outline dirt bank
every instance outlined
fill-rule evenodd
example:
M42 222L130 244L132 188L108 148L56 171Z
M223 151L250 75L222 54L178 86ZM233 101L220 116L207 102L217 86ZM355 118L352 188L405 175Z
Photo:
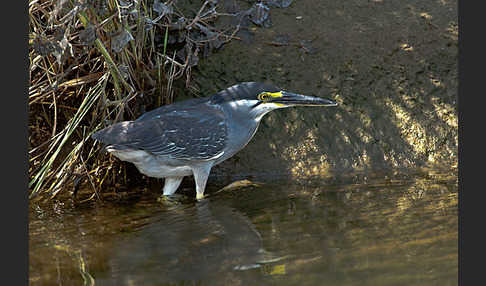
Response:
M294 176L332 175L348 171L433 166L451 167L457 165L457 99L458 73L457 69L458 49L457 1L355 1L294 1L288 8L270 8L271 27L266 28L253 26L250 30L253 34L250 40L232 41L221 50L200 62L193 72L194 82L203 97L235 83L245 81L269 81L287 90L336 99L341 105L337 108L295 108L276 111L266 116L252 142L233 158L214 168L214 173L251 174L266 174L288 172Z

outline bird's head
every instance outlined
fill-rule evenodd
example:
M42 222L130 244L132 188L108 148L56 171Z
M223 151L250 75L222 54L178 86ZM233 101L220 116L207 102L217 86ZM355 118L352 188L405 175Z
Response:
M249 115L258 121L267 113L272 110L282 108L294 106L337 106L336 102L329 99L322 98L293 93L278 88L268 84L256 82L245 82L230 87L216 94L211 97L211 103L218 104L227 105L236 111L240 111Z

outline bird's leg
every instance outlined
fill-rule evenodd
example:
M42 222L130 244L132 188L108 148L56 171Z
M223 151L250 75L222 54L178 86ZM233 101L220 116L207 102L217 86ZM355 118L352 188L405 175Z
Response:
M165 183L163 189L163 195L165 196L169 196L174 194L179 186L183 178L184 177L166 177L165 179Z
M203 164L195 166L192 169L195 180L196 186L196 199L199 200L204 198L204 193L207 181L212 165L211 163L206 163L208 164Z
M179 205L183 200L183 196L182 195L178 196L174 194L178 188L183 178L184 177L166 177L164 186L163 191L163 195L158 198L157 201L161 203L170 207L175 205Z

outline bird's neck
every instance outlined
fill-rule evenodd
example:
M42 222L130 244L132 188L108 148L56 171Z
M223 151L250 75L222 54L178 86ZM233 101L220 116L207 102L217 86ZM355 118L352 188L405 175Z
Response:
M246 110L243 108L232 105L226 104L222 105L222 109L227 119L228 123L228 130L230 134L229 138L231 138L235 140L234 144L242 149L249 142L255 133L260 123L261 117L257 118L256 119L250 110Z

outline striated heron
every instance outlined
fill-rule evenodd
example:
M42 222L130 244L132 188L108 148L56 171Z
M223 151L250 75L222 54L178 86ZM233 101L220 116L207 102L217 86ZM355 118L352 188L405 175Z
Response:
M150 177L165 178L165 183L163 189L163 195L169 196L175 193L184 176L193 175L196 183L196 199L203 199L207 180L212 167L231 157L247 145L255 133L263 116L274 109L296 106L336 106L337 102L327 99L297 94L281 90L269 84L254 82L236 84L209 97L191 99L163 106L145 113L135 120L120 122L107 127L95 133L92 137L106 145L106 150L121 160L133 163L141 173Z

